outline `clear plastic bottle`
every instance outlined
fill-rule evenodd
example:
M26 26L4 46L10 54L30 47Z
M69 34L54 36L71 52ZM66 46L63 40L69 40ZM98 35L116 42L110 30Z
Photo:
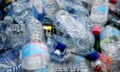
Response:
M10 41L9 34L8 30L9 26L13 24L13 18L10 16L5 16L3 21L1 21L0 30L0 36L1 40L0 44L2 45L0 45L2 50L2 47L4 51L5 50L11 48L10 46L10 42L8 41Z
M56 13L56 18L55 23L56 21L57 30L61 31L69 36L69 38L67 38L66 39L67 44L68 44L68 49L69 47L69 44L70 46L72 45L70 44L69 43L73 42L72 43L72 44L74 46L70 47L71 48L74 50L75 50L82 54L82 53L86 54L84 53L88 53L91 48L93 48L94 42L94 38L92 34L77 20L76 20L67 12L63 10L61 10ZM79 52L81 51L86 51L84 52ZM67 40L68 39L68 42Z
M49 71L50 72L93 72L91 68L90 70L89 63L84 57L78 56L74 55L76 56L73 55L72 61L63 63L57 63L51 62L51 63L48 69Z
M12 50L7 50L3 53L0 54L0 70L1 72L5 72L7 69L17 65L18 62L19 64L19 49L10 49ZM12 71L11 70L11 72L12 72Z
M7 26L11 26L9 25L14 23L12 22L14 21L12 17L10 16L5 16L4 20L4 24L7 24Z
M20 47L24 46L22 45L25 44L26 36L25 24L21 22L18 23L20 24L10 24L10 26L8 30L10 39L10 44L12 48Z
M44 19L45 18L43 18L45 14L43 5L41 1L42 0L31 0L32 6L32 13L34 17L41 21Z
M12 15L15 20L15 21L19 23L19 21L22 21L20 20L24 21L24 18L27 16L31 15L31 11L32 7L30 0L29 2L18 1L16 1L12 3L12 7L13 11Z
M74 0L56 0L60 8L68 11L69 12L73 14L80 15L88 15L89 11L88 13L87 7L86 9L81 0L77 1L77 0L72 1Z
M116 29L117 28L110 26L106 26L108 27L105 27L101 34L101 47L104 53L110 56L114 59L114 57L118 58L115 56L118 56L117 52L118 53L117 51L119 51L119 47L116 46L120 45L116 43L119 42L120 32L120 31Z
M22 51L22 67L26 72L33 71L33 72L36 71L41 71L42 69L42 72L46 72L49 60L49 54L48 49L46 45L43 41L43 35L42 31L43 32L42 28L42 24L37 20L33 17L30 16L26 18L26 22L25 23L27 26L27 36L28 34L27 44L23 46Z
M49 47L49 51L50 53L53 52L55 44L56 44L54 39L53 38L53 25L52 27L51 22L47 22L45 23L44 23L43 27L45 35L45 41L48 47Z
M116 69L119 71L118 68L119 70L119 64L117 64L120 60L119 55L120 57L120 49L119 45L120 37L120 31L114 27L110 26L106 26L108 27L104 27L106 28L102 31L101 36L101 46L103 54L105 54L109 56L112 60L112 65L111 63L110 67L112 71L113 72L117 72Z
M59 8L56 2L56 0L39 0L42 2L45 12L46 13L48 17L53 17L55 13L59 10Z
M5 69L5 72L23 72L21 65L22 64L18 64L18 65L13 66Z
M101 24L105 24L108 18L107 19L108 15L108 9L109 11L108 5L109 1L107 0L94 0L94 2L91 10L90 19L91 21L97 23Z

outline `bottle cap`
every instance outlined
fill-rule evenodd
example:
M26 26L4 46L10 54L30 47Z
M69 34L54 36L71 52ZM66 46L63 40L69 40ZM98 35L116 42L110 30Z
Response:
M101 31L101 27L98 25L94 25L92 28L92 33L95 35L99 35Z
M102 69L100 68L102 67L97 65L94 69L96 71L101 71Z
M67 8L70 13L75 13L75 10L72 8L69 7Z
M110 3L115 4L117 3L117 0L110 0Z
M65 50L66 46L66 45L60 42L58 42L56 48L57 49L61 51L62 52Z
M61 54L60 50L56 49L54 53L59 56L61 55Z
M48 30L52 30L52 26L43 26L43 29Z
M94 61L98 59L99 57L98 53L95 51L93 52L92 52L86 56L87 59L91 61Z

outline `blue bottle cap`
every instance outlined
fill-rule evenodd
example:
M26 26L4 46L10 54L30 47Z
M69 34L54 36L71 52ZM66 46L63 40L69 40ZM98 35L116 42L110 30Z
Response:
M75 10L73 8L69 7L67 7L68 12L74 14L75 12Z
M99 57L97 52L95 51L90 53L85 57L89 60L92 61L93 61L97 60Z
M57 49L61 51L62 52L65 50L66 46L66 45L60 42L58 42L56 48Z

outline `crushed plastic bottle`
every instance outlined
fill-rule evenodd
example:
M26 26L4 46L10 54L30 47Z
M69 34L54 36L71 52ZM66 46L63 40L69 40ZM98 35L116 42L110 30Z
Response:
M56 0L39 0L42 2L45 12L46 13L48 17L52 18L57 11L59 10L59 6L57 5Z
M44 13L44 8L42 3L41 0L31 0L32 4L32 13L34 17L41 21L44 19L45 11Z
M73 57L72 62L63 63L59 64L61 63L56 63L52 62L49 67L49 69L48 67L49 72L93 72L91 68L90 70L89 63L84 57L78 56L73 56L74 58Z
M110 26L107 26L107 28L106 26L104 30L101 34L101 44L102 52L107 55L111 58L112 62L110 66L111 71L116 72L120 71L119 70L119 64L115 64L120 61L119 57L120 53L119 55L120 51L119 49L120 49L119 45L120 37L120 31L114 27Z
M106 26L104 30L102 31L101 36L101 47L103 52L114 59L119 59L119 54L116 53L119 53L119 47L116 46L119 46L119 43L120 31L118 30L114 27L110 26Z
M94 38L92 34L88 31L86 29L80 22L76 20L67 12L63 10L61 10L57 12L56 14L56 18L55 22L56 20L57 29L58 31L62 31L63 33L67 34L69 38L68 37L68 41L67 41L67 37L65 42L67 42L67 47L70 48L68 47L73 48L71 50L75 51L73 50L75 50L79 52L79 53L84 53L84 54L89 52L89 49L93 48L94 40ZM72 43L72 47L70 47L71 45L69 42L71 41ZM84 51L82 52L79 51Z
M84 5L81 0L80 3L78 0L78 2L75 0L76 1L68 0L63 1L65 0L56 0L60 8L65 10L73 14L82 15L88 15L89 11L88 13L87 7L86 9Z
M0 54L0 70L1 72L5 72L7 69L12 67L13 66L17 65L17 63L21 63L19 61L19 49L10 49L12 50L8 50L3 53ZM12 72L12 71L11 70L11 72Z
M20 20L24 21L26 16L27 16L31 15L31 11L32 7L31 2L24 2L20 1L16 1L12 3L13 10L13 14L12 15L15 20L15 21L19 23L19 21L22 21Z
M120 26L120 12L120 1L118 0L64 0L0 0L0 72L111 72L119 72L120 70L120 66L119 64L120 60L119 55L120 57L120 30L119 32Z
M22 64L18 64L18 65L13 66L6 69L5 72L23 72L21 65Z
M0 44L1 48L0 46L1 49L0 50L5 50L10 48L9 42L10 38L9 40L9 34L7 30L7 29L9 26L9 25L13 23L13 21L12 17L8 16L6 16L3 21L0 22L1 26L0 24L0 31L1 29L0 34Z
M8 31L9 33L9 37L11 40L10 39L10 44L12 48L16 48L20 47L21 48L25 43L26 37L25 24L21 23L22 24L11 24L8 30L10 31ZM20 22L19 21L19 23L20 23Z

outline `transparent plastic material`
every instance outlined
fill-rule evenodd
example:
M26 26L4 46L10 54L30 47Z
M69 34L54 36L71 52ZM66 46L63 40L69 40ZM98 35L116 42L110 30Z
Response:
M79 15L88 15L88 9L86 8L85 7L81 0L77 1L77 0L72 1L74 0L56 0L58 5L59 5L60 8L66 10L71 13Z
M43 31L41 22L38 21L38 20L31 16L27 16L29 17L26 17L25 23L27 27L26 29L27 31L27 38L28 38L26 43L22 48L22 68L29 72L30 71L36 71L37 69L41 69L46 67L47 65L48 67L49 56L48 52L48 48L44 42L43 44Z
M31 41L42 41L44 37L43 36L43 31L41 22L38 21L38 20L31 16L27 16L29 17L26 17L26 19L25 23L27 27L27 30L26 28L28 37L30 40Z
M19 63L20 63L19 58L19 49L15 49L7 51L5 53L0 55L0 71L3 72L7 70L8 68L12 68L12 66L16 66L18 62ZM12 70L11 69L11 71L12 71Z
M91 48L93 48L94 40L94 38L92 34L88 31L87 30L84 26L85 25L82 25L79 21L74 19L69 13L63 10L61 10L57 12L56 15L56 20L57 30L62 31L64 32L62 33L64 33L70 37L69 39L68 36L66 39L68 38L68 40L65 41L69 41L73 42L72 47L78 51L81 51L82 50L86 52L90 52ZM68 44L68 46L70 45L72 44Z
M52 62L51 63L48 68L48 71L51 72L93 72L91 68L90 70L89 62L86 62L88 61L83 58L84 57L75 56L74 57L73 61L68 62L59 64L60 63L56 63Z
M113 60L120 60L119 57L120 49L119 51L120 46L119 48L120 35L120 31L115 28L111 26L109 26L105 27L106 28L102 31L101 36L101 40L100 44L101 42L101 46L103 53L104 53L111 57Z
M59 9L58 4L57 6L56 0L41 0L42 3L46 14L50 17L54 16L54 15Z
M94 1L91 12L90 19L91 21L96 23L105 24L107 20L108 14L108 4L109 0L94 0Z
M25 24L22 23L22 22L19 24L10 24L8 28L7 27L7 32L10 39L9 38L9 43L12 48L20 48L25 44L26 40L26 35Z
M32 6L30 2L28 1L29 2L16 1L12 3L13 11L12 10L13 14L12 15L15 20L15 21L19 23L19 21L22 21L20 20L24 21L24 18L27 16L31 15L31 10Z
M113 60L110 66L110 68L111 72L119 72L120 70L120 59L119 61L115 61Z

